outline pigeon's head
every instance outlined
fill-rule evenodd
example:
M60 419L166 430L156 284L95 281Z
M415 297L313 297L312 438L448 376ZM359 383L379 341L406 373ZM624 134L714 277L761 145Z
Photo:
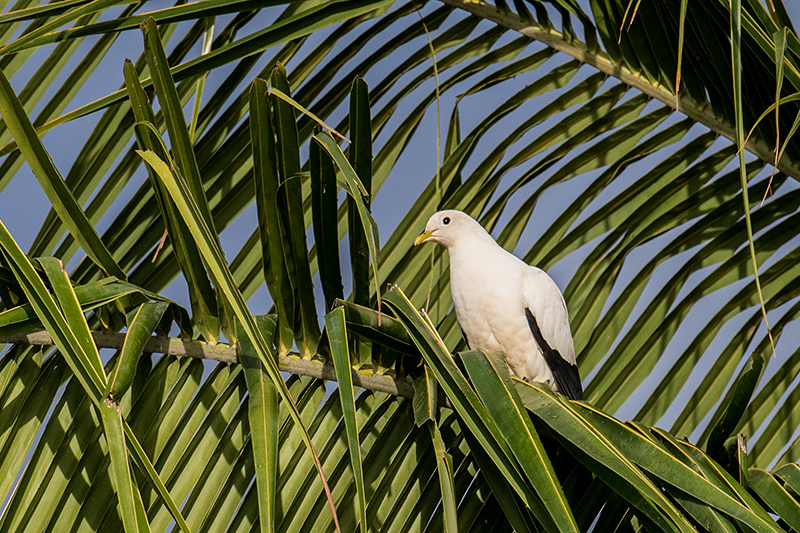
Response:
M444 210L436 213L430 218L423 232L414 241L414 246L427 242L435 242L443 245L448 248L454 246L458 240L466 236L486 235L485 231L480 224L464 212L453 210Z

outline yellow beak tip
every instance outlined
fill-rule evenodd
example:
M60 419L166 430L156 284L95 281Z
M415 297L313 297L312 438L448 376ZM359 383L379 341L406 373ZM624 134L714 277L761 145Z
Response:
M432 231L425 231L419 235L415 240L414 242L414 246L420 245L421 244L425 242L433 233Z

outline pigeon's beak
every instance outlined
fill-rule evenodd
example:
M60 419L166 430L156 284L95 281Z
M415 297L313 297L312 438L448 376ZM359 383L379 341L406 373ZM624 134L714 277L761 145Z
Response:
M416 246L425 242L432 236L435 231L436 230L428 230L424 231L416 238L414 242L414 246Z

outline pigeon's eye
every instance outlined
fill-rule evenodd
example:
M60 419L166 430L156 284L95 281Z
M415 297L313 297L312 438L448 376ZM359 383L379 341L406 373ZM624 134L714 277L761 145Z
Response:
M444 217L442 221L444 225L448 225L450 222L450 218L448 217Z

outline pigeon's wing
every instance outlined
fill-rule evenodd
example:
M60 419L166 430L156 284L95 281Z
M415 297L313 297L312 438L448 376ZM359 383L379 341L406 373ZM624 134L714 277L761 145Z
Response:
M539 347L546 362L553 374L558 391L574 400L584 400L580 377L576 363L574 348L566 306L561 293L555 283L546 273L535 267L528 267L523 276L523 286L526 318L534 339Z

